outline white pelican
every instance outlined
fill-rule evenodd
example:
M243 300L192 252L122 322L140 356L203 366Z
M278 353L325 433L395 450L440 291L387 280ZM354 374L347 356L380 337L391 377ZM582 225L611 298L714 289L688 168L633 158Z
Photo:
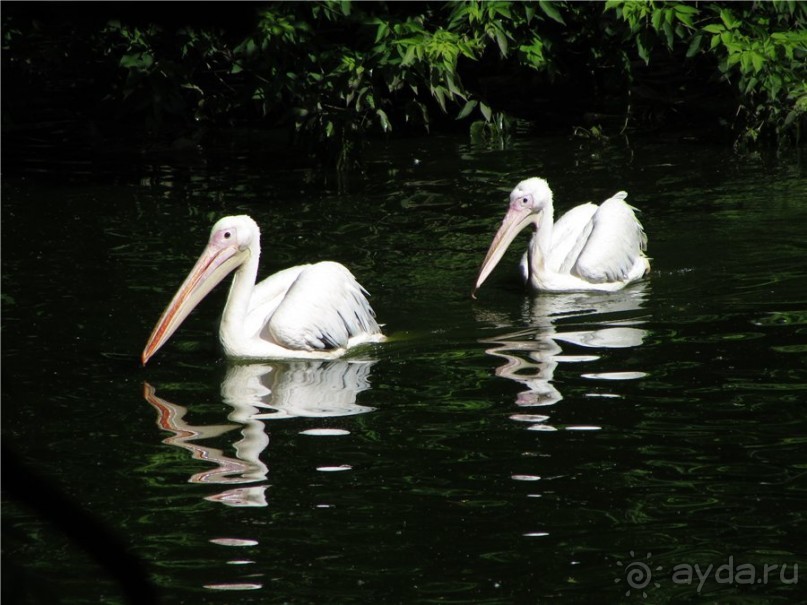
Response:
M553 195L546 181L539 178L530 178L519 183L510 195L509 208L482 264L473 292L473 296L501 259L510 244L521 230L530 225L535 226L527 251L521 259L521 276L533 289L547 291L615 291L644 276L650 269L649 259L644 255L647 239L642 226L634 214L634 209L624 201L627 196L626 192L619 192L598 206L592 203L581 204L564 214L557 222L553 223Z
M260 250L260 231L254 220L247 215L224 217L213 226L208 244L188 276L164 311L153 331L142 354L142 361L144 365L170 337L200 301L231 272L235 272L220 324L219 337L225 352L230 357L260 359L285 358L329 359L338 357L352 346L369 342L379 342L384 339L364 290L347 268L336 262L322 262L297 266L283 270L256 284Z

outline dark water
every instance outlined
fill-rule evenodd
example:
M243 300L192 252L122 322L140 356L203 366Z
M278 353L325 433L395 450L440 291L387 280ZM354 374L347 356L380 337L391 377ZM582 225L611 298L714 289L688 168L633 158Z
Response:
M116 534L145 564L163 603L404 603L673 602L794 603L807 600L807 226L807 182L799 153L740 159L727 149L663 142L602 145L559 139L517 139L505 149L476 148L462 138L429 138L375 146L366 175L341 187L259 148L195 154L71 153L69 161L30 153L4 159L2 224L3 442L24 464ZM220 287L144 370L137 358L160 312L196 258L215 219L234 213L251 213L263 230L262 276L300 262L331 258L346 263L365 286L391 340L343 361L228 365L214 336L227 288ZM555 192L556 212L627 189L649 233L652 278L618 293L527 296L517 281L515 267L525 236L472 302L468 292L515 182L532 175L546 176ZM3 585L10 602L123 603L122 590L85 550L41 513L3 491Z

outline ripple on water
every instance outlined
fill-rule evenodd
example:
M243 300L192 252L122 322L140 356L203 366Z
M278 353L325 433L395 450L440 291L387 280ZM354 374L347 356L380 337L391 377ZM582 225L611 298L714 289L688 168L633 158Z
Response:
M608 372L586 373L581 375L583 378L599 380L631 380L640 379L648 376L649 373L637 371L624 371L622 372Z
M342 429L322 428L317 429L307 429L302 431L298 434L313 436L336 436L349 435L350 431Z
M253 583L222 583L220 584L210 584L204 585L204 588L211 590L228 591L234 591L257 590L263 588L263 584Z
M227 538L214 538L209 540L212 543L224 546L232 546L236 547L255 546L259 544L258 541L249 539Z
M518 481L525 481L529 482L534 481L538 481L542 478L536 475L522 474L515 474L511 476L511 479Z
M532 414L512 414L509 418L514 421L525 422L540 423L544 422L550 418L550 417L546 415Z
M770 348L774 351L782 353L786 353L803 354L807 353L807 344L802 345L791 345L773 346Z

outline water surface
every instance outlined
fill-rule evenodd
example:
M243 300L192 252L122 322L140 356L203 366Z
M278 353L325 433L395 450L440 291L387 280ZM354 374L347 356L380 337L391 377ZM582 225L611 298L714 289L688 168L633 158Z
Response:
M465 138L437 137L376 144L365 174L340 185L310 169L295 168L259 148L209 150L198 154L95 152L3 158L3 441L22 461L114 531L145 563L164 603L353 603L712 602L793 603L807 596L805 536L807 300L807 182L798 152L741 159L728 149L658 141L603 145L571 140L518 138L501 150L472 146ZM262 276L297 263L330 258L347 264L366 288L391 340L335 362L227 363L214 336L227 288L219 287L144 370L137 359L153 324L199 253L217 217L248 212L263 228ZM472 302L469 296L475 273L506 207L507 193L520 179L545 176L555 192L556 213L625 188L649 233L652 277L615 294L527 295L518 282L515 266L527 238L522 237ZM40 602L123 603L121 588L44 516L3 494L5 586L25 586ZM735 574L685 582L685 567L729 564ZM762 580L764 565L779 567Z

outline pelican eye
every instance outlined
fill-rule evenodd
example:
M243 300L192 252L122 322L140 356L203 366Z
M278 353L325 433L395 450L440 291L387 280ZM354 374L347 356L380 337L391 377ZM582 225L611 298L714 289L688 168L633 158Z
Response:
M229 239L231 237L231 233L230 231L226 231L223 235L223 236L225 239Z
M523 197L521 201L523 202L521 203L525 205L529 203L529 197Z

